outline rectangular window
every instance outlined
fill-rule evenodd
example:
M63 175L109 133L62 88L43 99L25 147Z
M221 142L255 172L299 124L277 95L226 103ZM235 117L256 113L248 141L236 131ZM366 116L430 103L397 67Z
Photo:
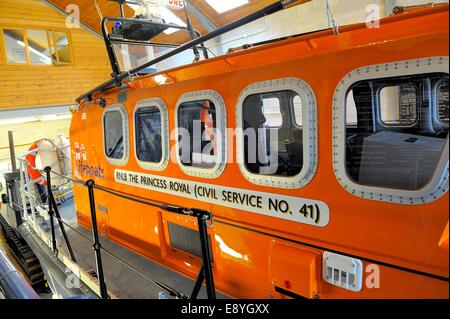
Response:
M138 160L143 162L158 163L162 162L163 156L162 133L161 112L159 108L155 106L148 107L141 107L136 110L135 115L135 125L136 147L136 153Z
M69 41L68 37L66 33L61 31L55 31L53 32L54 36L54 41L57 53L58 63L63 64L67 63L72 63L71 51L70 48Z
M431 88L436 87L436 83L449 78L446 74L426 74L384 79L367 80L356 83L350 87L347 96L346 112L347 116L346 131L346 158L345 162L347 173L355 182L368 186L383 187L414 191L422 188L429 183L437 167L448 133L448 126L433 127L433 117L420 114L430 114L429 110L434 108L433 104L435 99L429 99L430 94L436 95Z
M3 29L3 35L6 52L6 63L11 64L48 65L66 64L72 63L72 55L69 40L67 33L62 31L30 29Z
M26 64L27 62L26 45L25 47L24 31L19 29L3 29L4 43L5 41L6 59L8 64Z
M301 124L302 105L301 100L296 92L289 90L255 94L247 96L244 101L242 106L244 137L244 159L246 168L253 174L268 175L274 175L288 177L295 176L301 172L303 165L303 135L302 126L297 124L299 120Z
M392 85L381 87L379 94L379 103L381 120L385 125L400 126L409 126L414 124L417 120L418 113L417 110L417 101L416 99L418 95L416 87L413 83L400 83L397 85Z
M29 55L31 64L36 64L49 65L52 63L49 46L50 40L48 36L48 32L43 30L27 30L26 32L28 43Z
M124 156L124 151L123 120L122 113L118 110L112 110L110 111L106 111L104 115L104 140L105 152L107 157L113 159L122 159Z
M216 108L214 103L210 100L204 100L185 102L181 104L178 109L179 154L182 165L203 168L213 168L217 163L217 156L216 133L217 128L216 117Z

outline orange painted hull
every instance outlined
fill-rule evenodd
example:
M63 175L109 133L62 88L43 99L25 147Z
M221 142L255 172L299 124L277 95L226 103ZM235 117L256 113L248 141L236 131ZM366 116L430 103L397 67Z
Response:
M127 165L120 169L200 182L324 201L330 209L330 221L326 227L317 227L210 204L115 183L114 172L117 167L109 164L103 155L102 122L103 109L94 104L86 104L86 120L82 119L82 111L74 112L71 128L72 154L74 141L85 144L89 165L104 168L104 178L93 178L97 184L129 194L186 207L196 207L212 211L216 222L210 230L214 260L213 270L217 290L238 298L283 298L273 287L282 285L301 296L327 298L449 298L448 278L449 262L448 248L439 246L439 242L448 221L449 207L449 192L437 200L421 205L407 205L362 199L346 191L339 183L333 171L332 144L332 100L335 89L343 77L356 68L375 64L439 56L448 56L448 6L382 19L380 29L367 29L363 24L342 27L339 37L325 31L255 48L168 71L166 84L159 86L151 75L130 82L125 105L129 115L130 156ZM160 172L147 171L139 167L134 156L133 111L136 104L141 99L157 97L165 101L169 111L169 130L174 129L175 107L178 98L187 92L209 89L219 92L225 102L227 114L227 127L235 127L236 102L241 91L251 83L285 77L296 77L308 82L316 96L318 119L318 169L312 181L300 189L282 189L258 186L247 181L242 175L235 158L218 178L207 180L186 175L175 162L170 161L167 168ZM97 204L108 208L108 213L97 210L99 227L105 230L106 236L142 255L194 279L198 272L200 260L170 246L167 223L172 222L196 229L195 221L188 217L175 216L151 207L117 198L97 190L95 194ZM321 255L326 250L359 257L365 266L376 263L380 268L380 288L364 288L359 292L352 292L329 284L321 279ZM86 189L75 185L75 197L79 224L90 227L89 203ZM104 97L108 106L117 103L118 91L114 89L106 93L98 94L93 98ZM79 171L73 154L73 171L78 180L87 180ZM234 154L235 139L228 141L229 154ZM293 258L282 259L292 251ZM171 150L175 143L172 139L170 145Z

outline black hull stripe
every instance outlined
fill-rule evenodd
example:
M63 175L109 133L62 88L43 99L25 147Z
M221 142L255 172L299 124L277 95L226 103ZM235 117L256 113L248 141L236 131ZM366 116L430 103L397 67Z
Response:
M223 221L217 220L216 218L215 223L219 223L238 228L254 232L279 239L306 246L313 248L331 252L362 260L371 263L376 264L395 269L431 278L442 281L449 282L449 278L433 274L396 265L380 261L374 260L369 258L353 255L330 249L316 245L303 242L264 232L262 231L253 229Z

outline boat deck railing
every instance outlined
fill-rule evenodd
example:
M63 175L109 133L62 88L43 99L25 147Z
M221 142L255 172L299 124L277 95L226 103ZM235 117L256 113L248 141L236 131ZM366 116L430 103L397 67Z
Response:
M103 268L102 252L144 278L148 280L172 297L178 299L196 299L204 282L208 299L216 299L216 295L212 267L211 245L207 230L213 226L213 216L211 212L196 208L188 208L150 200L119 192L96 184L94 180L80 181L56 172L49 167L41 171L22 158L19 158L21 174L22 204L26 208L28 199L32 210L31 218L24 212L28 209L21 209L24 213L24 220L31 226L36 226L36 217L37 207L36 197L32 196L31 187L32 182L27 175L27 167L29 166L41 172L46 180L47 200L47 207L50 218L50 228L51 236L47 243L53 253L60 256L70 269L70 264L77 265L76 257L69 239L66 233L66 226L91 243L93 247L96 267L96 274L98 285L93 285L93 280L84 276L80 273L81 280L87 279L89 287L102 299L108 299L112 296L108 291ZM201 250L202 263L192 291L189 296L166 284L141 272L111 251L101 245L97 223L97 218L95 196L96 191L104 192L119 198L157 208L170 213L193 217L197 219L198 228ZM62 219L54 194L51 180L52 175L85 188L88 192L91 222L91 238ZM67 257L58 250L55 220L58 224L65 244L69 253ZM38 227L33 227L34 231L38 231Z

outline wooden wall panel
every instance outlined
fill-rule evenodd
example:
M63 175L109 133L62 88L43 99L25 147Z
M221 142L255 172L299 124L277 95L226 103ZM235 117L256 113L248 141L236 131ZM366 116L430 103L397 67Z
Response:
M111 69L103 40L82 28L68 30L71 39L73 63L69 65L36 66L30 65L9 65L5 63L3 38L0 41L0 110L6 109L73 104L76 97L110 78ZM0 28L8 27L39 28L43 29L54 28L66 29L65 23L66 17L40 0L0 0Z

